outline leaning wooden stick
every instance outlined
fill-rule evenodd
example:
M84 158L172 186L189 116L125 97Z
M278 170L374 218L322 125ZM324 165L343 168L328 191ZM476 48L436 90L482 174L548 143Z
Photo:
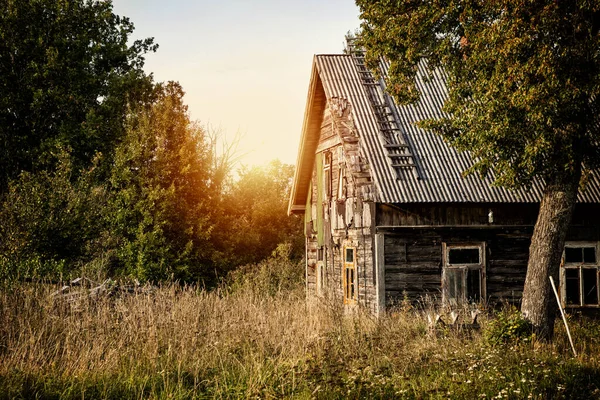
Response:
M557 300L558 306L560 310L562 317L570 343L573 352L576 358L577 355L571 335L564 311L561 304L559 296L552 277L550 275L550 282Z

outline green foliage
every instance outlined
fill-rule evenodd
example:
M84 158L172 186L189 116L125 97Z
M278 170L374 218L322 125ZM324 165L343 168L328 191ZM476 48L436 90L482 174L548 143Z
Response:
M502 1L498 2L462 1L434 2L415 1L357 0L363 21L361 39L367 50L367 60L374 67L382 55L391 61L388 89L401 102L414 102L420 95L414 81L417 66L421 63L431 70L441 67L447 75L449 94L444 107L447 116L422 124L437 131L458 149L470 151L476 162L471 170L486 174L492 170L497 184L513 188L530 184L535 177L549 180L564 175L578 179L578 170L582 162L588 170L596 168L600 163L598 134L600 102L600 3L582 0L549 2Z
M112 1L84 0L0 0L0 88L0 192L5 192L8 180L16 178L21 172L52 168L52 152L59 147L70 147L76 173L83 166L88 167L97 151L109 156L122 134L126 109L144 99L151 89L151 80L142 70L144 53L156 49L151 38L128 45L128 38L134 26L128 19L112 14Z
M283 164L277 159L265 166L243 167L238 171L238 177L223 195L219 208L220 213L215 231L218 255L221 264L228 268L258 262L270 256L280 244L290 244L290 258L297 260L302 258L304 250L304 238L302 234L302 221L296 216L287 216L287 209L294 169L293 165Z
M156 84L143 72L144 54L157 48L150 39L128 43L134 25L126 18L113 14L111 0L0 0L3 12L0 16L0 178L0 280L51 278L63 279L82 274L121 276L147 281L178 280L184 282L202 282L209 286L217 283L217 277L242 264L256 263L270 255L280 243L291 243L294 258L302 257L303 245L298 218L287 218L286 207L293 167L276 162L265 168L241 169L238 180L226 187L229 158L216 156L212 137L189 117L183 98L184 92L178 83Z
M422 399L597 399L600 394L600 341L598 323L594 320L573 318L571 328L582 356L572 357L565 331L557 326L557 344L538 343L511 347L489 346L481 332L450 331L442 336L430 333L423 314L409 312L375 318L358 310L352 313L305 301L298 293L302 287L272 295L266 291L253 290L251 281L239 290L206 292L194 286L166 285L141 293L65 302L48 294L58 288L37 284L20 284L0 293L0 399L31 398L73 399L78 398L145 398L156 399L215 398ZM271 268L287 268L271 263Z
M495 316L485 327L484 335L487 343L493 346L508 343L530 342L534 338L533 328L530 322L524 318L521 312L512 305L499 312Z
M75 180L69 151L60 151L57 155L57 169L53 172L42 172L35 174L23 172L19 178L10 182L9 189L0 206L0 279L11 278L69 277L71 272L92 258L99 244L98 238L103 229L102 222L102 212L106 199L104 187L94 185L95 166L83 171ZM100 160L96 159L94 166Z
M124 141L117 149L110 182L113 193L107 218L111 231L118 239L117 249L120 273L146 280L163 280L168 278L189 281L208 277L211 244L210 240L213 223L211 213L214 194L211 187L211 154L204 138L205 132L190 121L183 100L183 90L177 83L170 83L157 88L157 100L146 110L131 116Z

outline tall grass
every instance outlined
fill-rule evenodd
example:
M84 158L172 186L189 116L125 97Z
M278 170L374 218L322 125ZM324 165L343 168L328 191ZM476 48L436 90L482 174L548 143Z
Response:
M230 287L210 292L191 286L166 285L151 291L67 303L50 293L57 288L33 284L5 289L0 293L0 398L11 398L304 398L591 398L600 396L600 371L597 364L600 351L600 323L572 319L576 342L582 354L577 360L569 355L568 342L560 328L554 345L517 340L491 346L482 333L458 331L448 328L431 332L422 313L408 307L379 319L361 312L345 313L343 309L305 301L299 267L279 259L266 262L233 277Z

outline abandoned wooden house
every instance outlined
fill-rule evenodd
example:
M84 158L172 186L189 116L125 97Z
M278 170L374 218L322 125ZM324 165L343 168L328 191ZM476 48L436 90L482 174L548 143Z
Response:
M413 122L438 116L447 92L440 73L424 79L425 71L419 71L416 82L421 94L421 100L414 105L398 106L385 91L383 80L374 78L364 65L364 57L359 53L334 55L318 55L314 57L295 175L289 205L289 213L303 213L305 218L306 252L306 283L309 296L326 296L345 305L362 305L376 314L404 299L415 301L427 296L440 303L451 305L469 302L519 301L523 292L530 242L542 192L542 186L536 183L529 190L513 191L491 185L492 180L462 174L472 163L468 154L457 152L434 133L418 128ZM572 224L568 233L560 275L560 292L563 304L570 307L599 307L600 184L594 175L584 192L580 192ZM382 62L382 76L388 67Z

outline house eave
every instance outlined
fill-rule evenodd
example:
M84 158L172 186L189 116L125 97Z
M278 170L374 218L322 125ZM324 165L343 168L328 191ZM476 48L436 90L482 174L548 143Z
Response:
M304 212L314 166L316 151L319 142L320 130L324 111L326 104L326 98L322 83L318 72L317 63L313 60L313 65L309 87L304 118L293 183L288 206L288 215L301 213Z

